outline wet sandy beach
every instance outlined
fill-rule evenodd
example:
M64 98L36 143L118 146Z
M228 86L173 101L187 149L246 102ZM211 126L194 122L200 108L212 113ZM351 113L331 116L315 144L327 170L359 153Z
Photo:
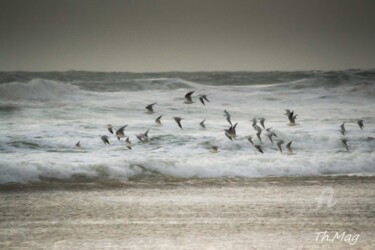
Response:
M233 178L223 179L188 179L176 181L160 180L135 181L104 188L100 184L84 183L48 185L45 189L41 184L31 185L9 185L0 187L0 249L7 249L349 249L373 249L375 242L375 177L333 177L283 178L241 179Z

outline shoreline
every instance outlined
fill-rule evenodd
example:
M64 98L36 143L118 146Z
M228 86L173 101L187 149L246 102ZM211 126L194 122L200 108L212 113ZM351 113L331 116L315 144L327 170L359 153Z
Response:
M21 183L14 183L0 184L0 192L15 191L30 191L73 190L105 190L130 188L157 188L162 189L186 187L192 186L199 188L214 187L251 186L263 184L278 185L293 185L297 183L301 185L315 185L318 183L324 184L333 183L339 184L346 181L375 181L375 176L371 175L327 175L325 176L283 176L257 177L253 178L245 177L229 177L207 178L198 177L184 178L165 176L137 176L129 178L126 180L113 179L107 178L105 179L81 177L62 180L52 179L45 179L39 182Z

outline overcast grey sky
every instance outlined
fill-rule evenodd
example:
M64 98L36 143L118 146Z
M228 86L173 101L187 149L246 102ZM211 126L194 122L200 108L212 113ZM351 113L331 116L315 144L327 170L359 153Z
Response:
M259 71L270 70L311 70L318 69L329 70L355 68L375 68L375 0L369 0L197 0L102 0L0 0L0 71L19 70L40 71L63 70L126 71L190 71L241 70Z

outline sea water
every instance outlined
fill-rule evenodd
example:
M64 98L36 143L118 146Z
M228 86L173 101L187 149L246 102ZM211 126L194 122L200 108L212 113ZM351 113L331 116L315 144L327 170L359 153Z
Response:
M57 181L91 180L95 181L126 182L130 179L157 176L164 178L206 178L288 176L359 175L375 175L375 70L348 70L343 71L269 72L225 72L109 73L73 71L36 73L28 72L0 72L0 184ZM253 118L265 118L265 128L271 127L278 137L273 140L284 139L282 154L275 144L271 144L264 129L261 135L262 143L257 138L252 123ZM132 149L127 149L124 138L119 140L107 130L106 124L113 124L114 130L126 124L125 134L133 144ZM224 130L230 127L223 110L230 112L232 123L237 123L237 137L232 141L225 136ZM297 115L296 126L290 126L284 109L290 109ZM136 138L137 134L143 133L149 130L149 142L143 143ZM254 143L263 146L264 154L259 153L248 140L246 136L252 136ZM193 104L185 104L185 94L193 90ZM145 106L155 102L154 114L146 114ZM100 135L109 135L110 145L103 145ZM205 94L210 101L203 105L198 98L200 94ZM291 141L294 154L288 154L285 145ZM178 127L173 117L182 117L182 130ZM340 126L345 121L346 135L340 134ZM356 122L362 118L365 127L361 130ZM161 115L162 126L156 126L155 119ZM349 152L341 142L344 138L348 140ZM199 123L205 119L206 129L201 130ZM209 152L212 146L218 146L218 153ZM74 146L79 140L81 147Z

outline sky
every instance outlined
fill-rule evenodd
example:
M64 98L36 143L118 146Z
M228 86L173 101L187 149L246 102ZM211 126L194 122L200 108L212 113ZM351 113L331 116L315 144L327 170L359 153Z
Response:
M24 70L29 71L60 71L73 70L106 71L149 72L166 71L254 71L335 70L358 68L375 69L375 0L369 0L124 0L0 0L0 71Z

